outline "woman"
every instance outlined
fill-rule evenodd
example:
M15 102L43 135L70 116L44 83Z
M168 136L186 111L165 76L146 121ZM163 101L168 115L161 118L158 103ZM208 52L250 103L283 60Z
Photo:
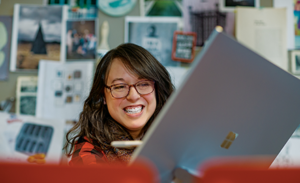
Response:
M65 148L66 150L69 144L71 148L68 150L67 154L72 157L69 165L85 165L96 164L104 162L113 162L117 161L127 163L129 161L134 149L115 148L109 144L113 141L142 139L145 133L159 112L174 89L168 72L148 51L141 47L130 43L123 44L108 52L97 66L91 91L84 104L83 111L81 112L79 121L67 134L67 141Z

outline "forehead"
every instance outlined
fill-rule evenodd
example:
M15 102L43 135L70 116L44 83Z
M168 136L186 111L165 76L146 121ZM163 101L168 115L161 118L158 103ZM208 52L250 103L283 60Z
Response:
M109 69L109 71L107 77L107 84L109 84L113 82L114 80L119 79L123 79L124 81L128 80L130 81L134 80L138 80L140 78L134 71L130 70L125 66L120 58L116 58L112 60L112 63Z

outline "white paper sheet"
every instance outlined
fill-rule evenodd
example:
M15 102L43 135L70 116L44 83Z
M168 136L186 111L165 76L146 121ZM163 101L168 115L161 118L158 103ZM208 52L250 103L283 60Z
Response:
M23 151L17 148L18 137L21 133L21 130L24 125L29 124L42 126L46 126L52 129L52 134L49 139L50 141L46 155L45 159L46 163L59 164L62 154L63 143L64 133L64 127L65 123L61 120L51 120L35 118L34 116L24 115L17 115L1 112L0 113L0 161L19 162L28 163L27 159L30 155L25 151ZM43 135L41 131L38 137L33 138L33 136L27 139L36 140L41 142L41 139L37 140ZM36 135L35 131L33 135ZM32 152L35 152L34 148Z
M41 60L39 66L39 74L37 102L36 116L41 118L52 119L56 119L73 120L77 121L79 119L79 115L82 110L84 101L89 93L93 75L93 70L94 62L89 61L79 62L75 62L63 63Z
M237 40L246 46L262 56L271 62L285 70L288 70L287 52L286 41L286 8L261 8L263 9L250 8L238 7L236 13L236 36Z

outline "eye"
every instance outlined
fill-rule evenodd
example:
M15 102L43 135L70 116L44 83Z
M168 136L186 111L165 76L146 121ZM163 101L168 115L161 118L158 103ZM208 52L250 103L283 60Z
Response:
M112 88L112 89L117 91L121 91L127 88L127 85L121 84L117 85L114 85Z
M139 84L136 86L143 88L143 87L147 87L150 86L150 82L146 81L144 82L137 83Z

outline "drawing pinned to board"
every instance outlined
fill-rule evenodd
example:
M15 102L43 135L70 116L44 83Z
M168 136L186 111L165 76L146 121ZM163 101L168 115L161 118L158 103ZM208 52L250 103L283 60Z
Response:
M12 17L8 16L0 16L0 80L4 80L8 79L9 67L9 60L10 54L9 56L10 50L11 31L12 19Z
M77 120L81 111L83 106L84 100L88 95L92 80L93 74L93 70L94 62L92 61L72 62L62 63L51 61L42 60L40 61L38 77L43 79L38 82L39 87L38 91L36 117L54 119Z
M66 36L66 59L67 61L76 60L82 60L80 61L87 60L91 60L96 58L96 52L97 40L95 28L96 28L95 22L97 21L93 20L69 20L66 24L66 31L67 29Z
M26 5L14 4L13 34L11 56L11 61L10 70L13 71L30 70L34 70L38 69L38 64L41 59L57 60L57 61L61 60L61 52L62 26L63 8L60 6L48 6L30 5Z

